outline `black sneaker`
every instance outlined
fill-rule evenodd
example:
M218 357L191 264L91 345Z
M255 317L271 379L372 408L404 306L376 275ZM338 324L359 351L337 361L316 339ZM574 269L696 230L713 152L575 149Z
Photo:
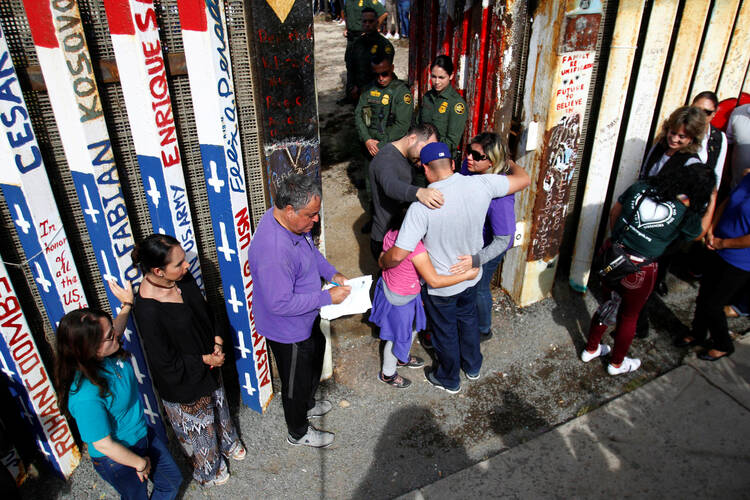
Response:
M461 388L460 385L455 388L449 388L445 386L437 380L432 370L428 370L425 374L427 381L434 386L447 392L451 394L455 394L459 392Z
M389 377L384 376L381 370L378 375L378 379L382 382L392 386L396 388L405 388L411 385L411 381L401 376L397 373Z
M403 363L399 360L397 363L397 367L419 368L423 367L425 363L423 359L419 357L415 356L410 356L408 363Z

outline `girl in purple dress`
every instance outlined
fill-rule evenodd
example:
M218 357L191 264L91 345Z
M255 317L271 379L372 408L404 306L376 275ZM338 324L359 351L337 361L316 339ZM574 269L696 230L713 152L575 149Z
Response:
M438 275L430 260L425 248L421 242L398 266L383 270L382 276L376 284L370 321L380 327L380 338L386 341L383 356L383 365L378 377L380 381L397 388L404 388L409 386L412 382L396 373L398 365L416 369L424 366L424 360L409 353L415 334L425 328L426 318L420 295L421 287L420 276L430 287L437 288L450 286L465 280L475 278L479 269L471 269L466 272L448 276ZM394 245L408 205L403 208L400 214L394 217L384 238L383 247L384 252Z

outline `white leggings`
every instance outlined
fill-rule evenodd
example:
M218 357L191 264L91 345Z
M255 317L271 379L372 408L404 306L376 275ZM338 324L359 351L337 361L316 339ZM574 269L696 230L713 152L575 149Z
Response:
M384 377L389 377L393 376L396 372L398 359L392 352L393 345L393 341L387 341L384 348L383 359L382 372ZM412 344L417 332L417 331L413 329L411 338Z

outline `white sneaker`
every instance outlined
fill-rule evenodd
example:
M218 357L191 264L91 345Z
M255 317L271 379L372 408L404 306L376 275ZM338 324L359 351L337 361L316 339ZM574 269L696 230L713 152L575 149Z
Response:
M593 353L588 352L585 347L581 354L581 360L586 363L598 357L602 356L606 356L610 351L610 347L605 344L600 344L595 352Z
M290 435L288 435L287 440L289 444L297 446L302 445L319 448L324 448L330 446L334 440L334 434L330 432L319 430L309 424L306 434L299 439L295 439Z
M383 36L387 39L392 39L392 35L389 33L387 33Z
M331 402L327 400L317 400L314 407L307 412L307 418L316 418L321 417L328 413L331 410L333 406Z
M399 34L398 33L394 33L392 37L392 39L397 40L401 39L400 38Z
M636 370L640 367L641 363L640 359L625 357L620 367L615 367L611 364L608 365L607 370L610 375L617 375L632 372Z

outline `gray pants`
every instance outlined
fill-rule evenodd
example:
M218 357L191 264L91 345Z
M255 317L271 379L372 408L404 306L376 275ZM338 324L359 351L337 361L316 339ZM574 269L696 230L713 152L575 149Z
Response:
M383 376L387 377L391 377L396 373L398 360L396 356L392 353L393 341L387 341L384 349L382 370ZM415 329L412 333L412 343L417 333Z

